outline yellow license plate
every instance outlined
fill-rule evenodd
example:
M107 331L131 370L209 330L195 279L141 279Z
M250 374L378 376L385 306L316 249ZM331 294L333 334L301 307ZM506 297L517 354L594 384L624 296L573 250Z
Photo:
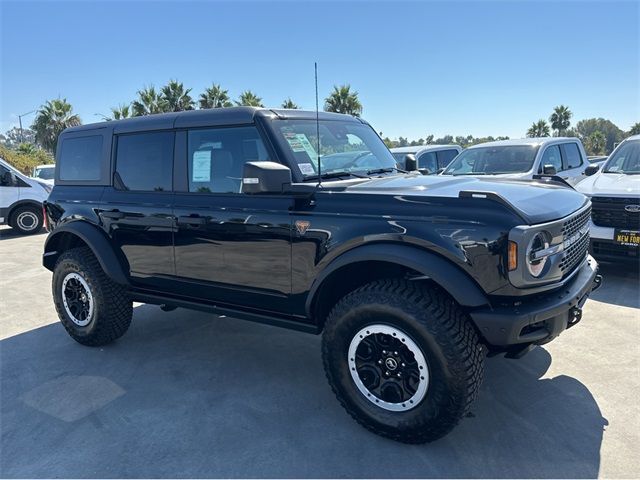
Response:
M636 230L615 229L614 234L614 242L618 244L627 246L636 247L640 246L640 231Z

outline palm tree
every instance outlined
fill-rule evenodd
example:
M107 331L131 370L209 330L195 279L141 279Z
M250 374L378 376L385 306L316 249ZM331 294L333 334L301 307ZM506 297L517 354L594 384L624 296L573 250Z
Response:
M296 103L291 100L291 98L287 98L282 104L282 108L287 109L298 109L300 108Z
M159 104L163 112L176 112L194 109L195 103L189 94L192 89L185 89L183 83L176 80L170 80L168 84L161 88Z
M358 93L350 91L350 85L346 84L339 87L334 85L334 90L325 100L324 110L330 112L334 112L348 114L358 116L362 113L362 106L358 98Z
M126 104L121 104L117 107L112 107L111 109L112 117L114 120L118 120L128 118L131 116L130 105Z
M629 132L629 135L636 135L640 134L640 122L636 122L631 128Z
M58 137L62 131L69 127L80 125L81 121L79 116L73 113L73 106L65 99L56 99L47 101L39 110L33 123L32 128L35 132L36 142L40 144L44 149L55 154L57 146Z
M161 113L162 110L160 106L160 96L153 86L148 86L137 92L138 98L132 102L132 112L133 116L140 116Z
M592 132L587 139L586 146L588 153L594 155L598 155L602 154L606 145L606 136L601 131L597 130Z
M563 135L570 125L570 121L572 114L568 107L561 105L554 108L554 111L550 117L551 126L556 132L556 136L560 136Z
M220 108L231 107L233 104L228 95L228 90L223 90L219 84L214 84L210 87L205 89L205 92L200 95L199 103L200 109Z
M543 118L538 121L533 123L527 132L527 137L549 137L550 133L549 125L547 123Z
M239 98L235 103L239 106L246 106L261 107L265 107L262 103L262 99L255 94L249 90L245 90L247 91L242 92Z

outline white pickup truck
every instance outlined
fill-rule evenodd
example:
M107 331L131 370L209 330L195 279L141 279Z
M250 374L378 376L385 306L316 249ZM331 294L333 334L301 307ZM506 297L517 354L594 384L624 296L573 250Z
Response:
M476 145L469 147L456 157L442 173L442 175L454 175L487 176L526 179L531 179L537 174L557 175L573 185L577 183L584 178L584 171L589 165L583 145L579 139L571 137L543 137L495 141Z
M624 140L612 153L603 166L593 165L586 170L588 177L576 186L576 190L590 197L592 202L592 223L590 232L591 254L599 260L618 261L640 260L640 135L635 135Z

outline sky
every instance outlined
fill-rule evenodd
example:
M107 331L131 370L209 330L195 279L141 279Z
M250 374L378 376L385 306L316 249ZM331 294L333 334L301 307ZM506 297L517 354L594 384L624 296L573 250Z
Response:
M566 104L573 113L573 124L582 118L606 117L626 131L640 119L640 1L412 1L297 2L147 1L0 1L1 82L0 87L0 132L18 124L18 115L37 109L48 99L66 97L85 124L96 122L118 104L131 102L140 88L149 85L161 86L171 79L182 81L195 98L213 82L222 84L234 99L246 88L258 93L267 107L278 107L288 96L304 109L315 109L314 62L318 61L320 105L335 85L350 84L363 103L363 117L385 136L415 139L434 134L523 137L534 120L547 119L555 105ZM23 126L31 125L34 114L23 117Z

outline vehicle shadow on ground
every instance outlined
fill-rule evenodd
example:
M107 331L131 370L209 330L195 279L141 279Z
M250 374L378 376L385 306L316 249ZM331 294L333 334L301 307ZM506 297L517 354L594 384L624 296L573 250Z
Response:
M640 308L640 264L636 258L627 263L600 263L600 268L599 272L603 277L603 286L589 297L595 301L633 308Z
M12 228L0 228L0 241L14 238L35 236L44 235L47 233L44 229L37 233L28 235L24 235Z
M125 337L105 348L85 348L72 341L57 323L0 341L0 419L2 427L0 470L1 477L472 477L597 477L603 429L607 423L589 390L575 378L563 376L541 380L552 360L548 351L538 348L519 361L496 358L488 359L485 381L471 414L447 437L428 445L404 445L375 436L357 425L341 408L326 383L320 359L320 337L180 309L165 314L157 306L137 306L132 327Z

